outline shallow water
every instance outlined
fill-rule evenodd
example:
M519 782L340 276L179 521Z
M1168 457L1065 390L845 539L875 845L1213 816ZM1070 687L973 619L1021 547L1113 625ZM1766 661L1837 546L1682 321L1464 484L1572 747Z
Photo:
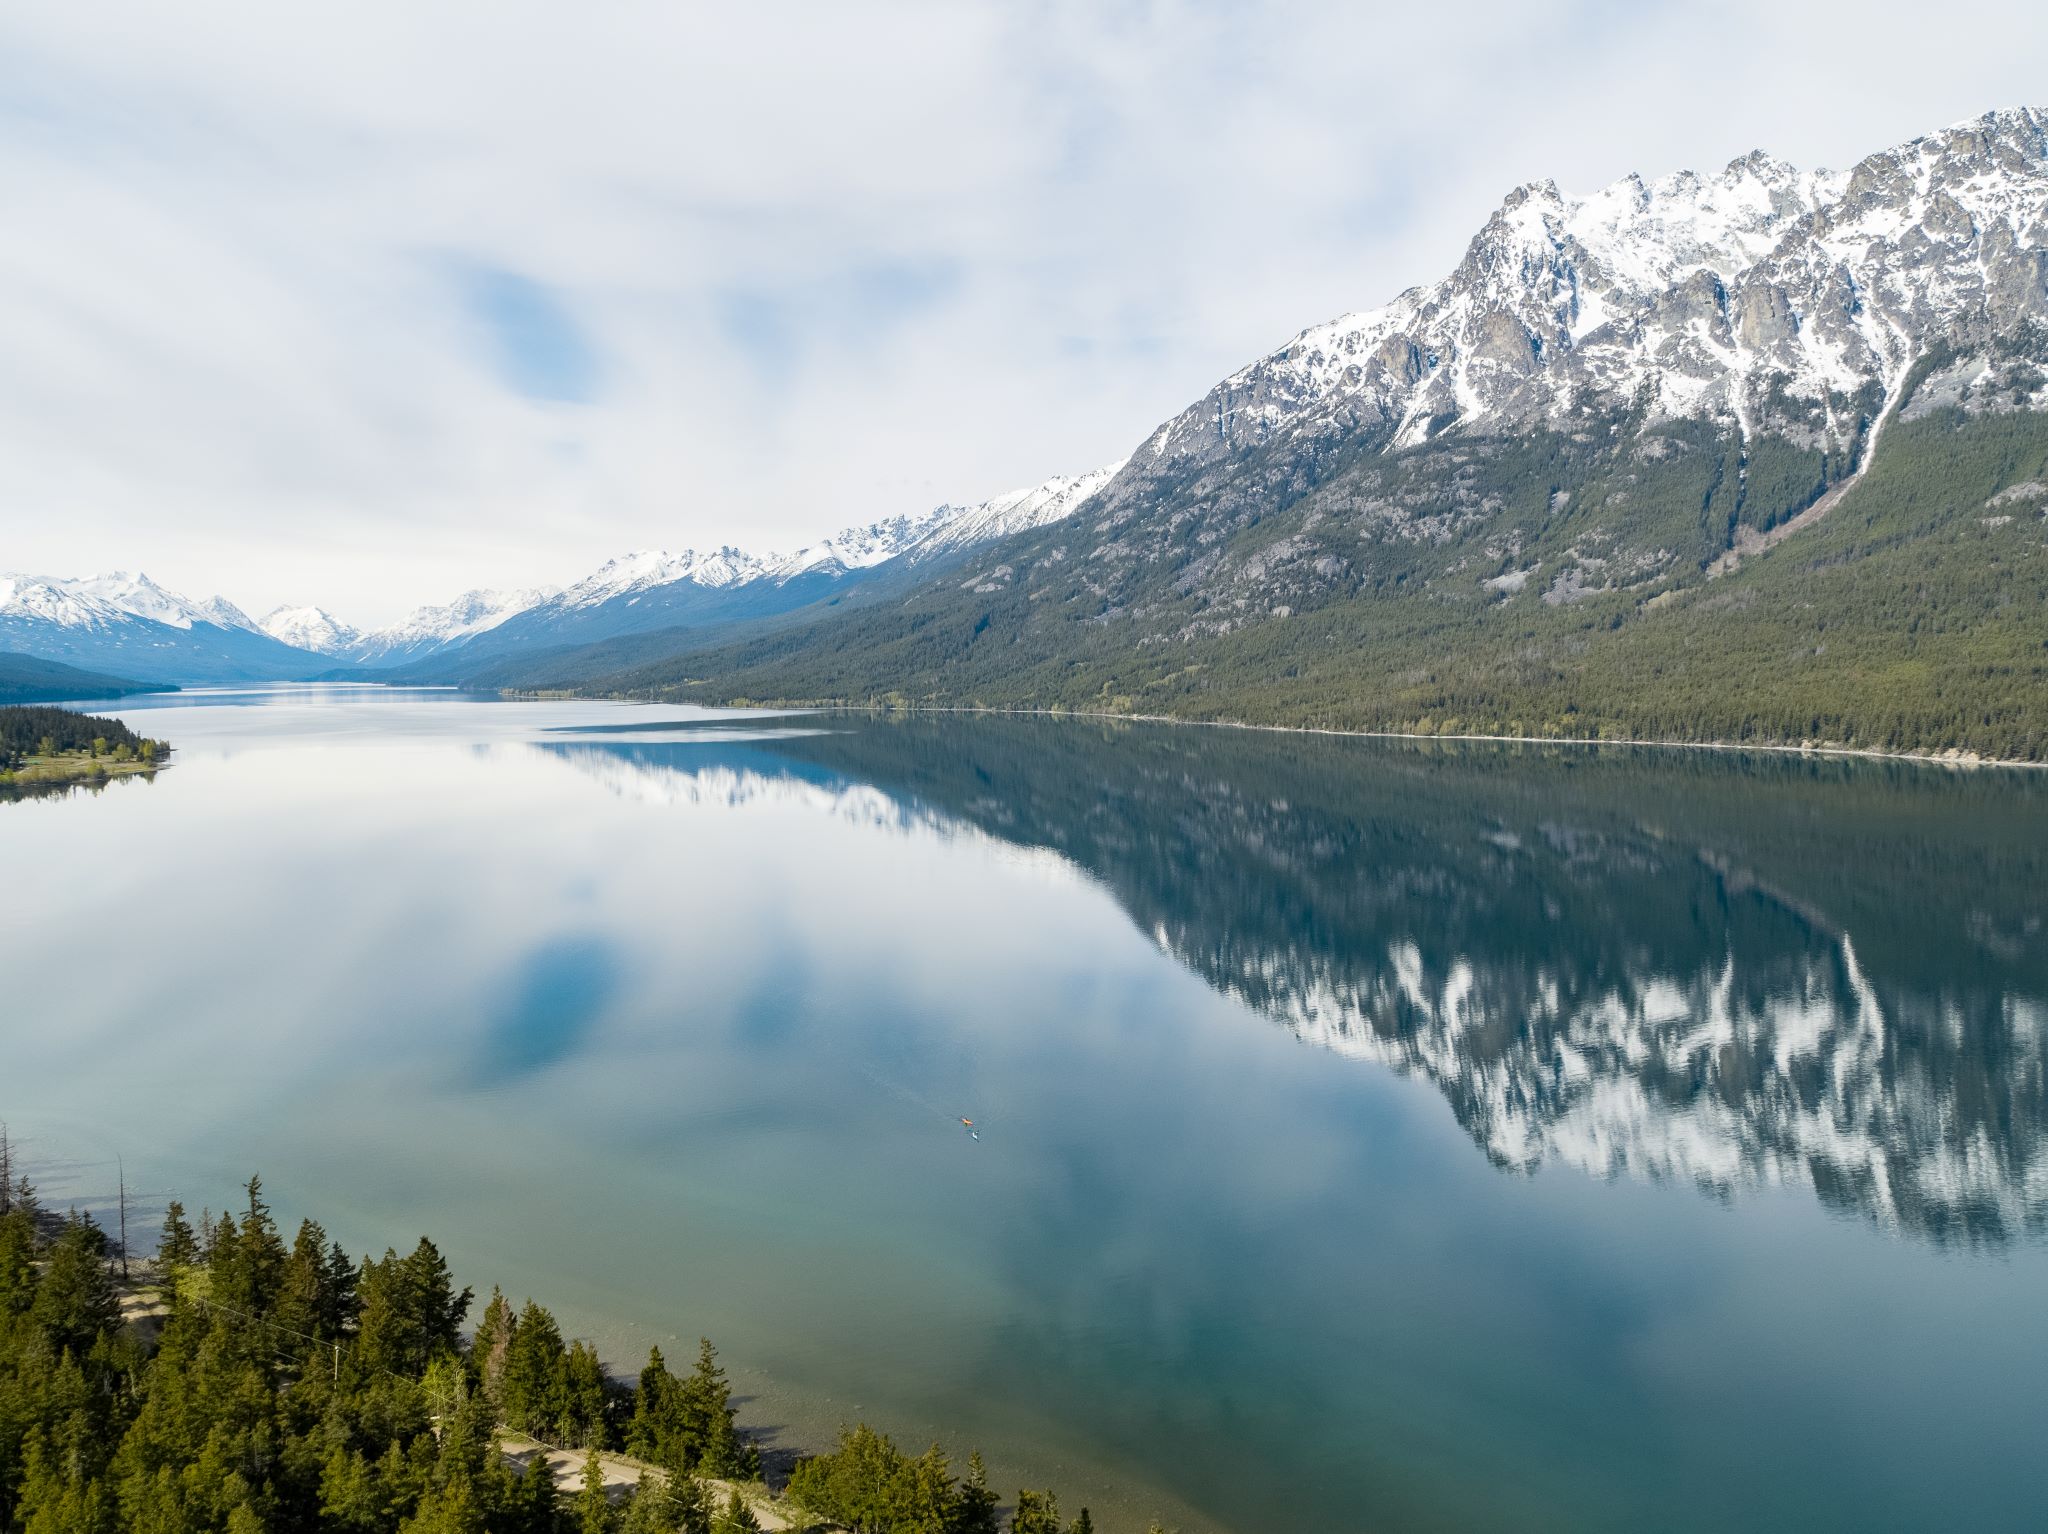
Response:
M56 1196L104 1205L120 1154L132 1188L220 1207L256 1168L283 1214L316 1213L358 1250L435 1235L464 1280L542 1299L627 1369L650 1341L717 1339L749 1400L742 1420L797 1448L860 1416L914 1445L983 1446L1004 1483L1049 1483L1115 1530L1158 1515L1189 1530L2028 1527L2039 1510L2040 1381L2048 1375L2048 782L2037 776L1710 754L1415 746L1067 720L713 717L689 710L322 689L122 701L109 710L179 748L156 781L0 807L0 858L17 893L0 928L0 1106Z

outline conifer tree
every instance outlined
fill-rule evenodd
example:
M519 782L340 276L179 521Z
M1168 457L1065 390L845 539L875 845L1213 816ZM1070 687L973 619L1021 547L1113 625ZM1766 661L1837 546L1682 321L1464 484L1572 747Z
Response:
M261 1176L253 1176L245 1186L247 1202L245 1216L238 1230L231 1217L224 1215L216 1232L215 1250L210 1254L211 1299L252 1316L267 1316L276 1300L287 1253L263 1198Z
M978 1449L970 1455L968 1472L956 1491L950 1534L998 1534L998 1499L988 1486L986 1468Z
M759 1474L758 1450L738 1438L727 1376L716 1360L716 1351L708 1339L700 1339L699 1357L694 1371L681 1385L679 1418L681 1439L695 1458L693 1468L706 1475L723 1478L756 1479Z
M507 1534L555 1534L559 1521L559 1501L554 1470L545 1451L536 1449L528 1458L521 1472L513 1481L508 1491L504 1520Z
M69 1350L82 1356L102 1334L115 1330L120 1319L118 1302L108 1265L108 1242L90 1215L73 1214L68 1218L59 1237L52 1245L34 1295L30 1318L43 1330L54 1352Z
M737 1490L728 1491L727 1501L712 1525L713 1534L761 1534L761 1525Z
M432 1242L423 1237L413 1252L403 1259L389 1248L380 1261L364 1263L358 1285L359 1310L357 1352L365 1366L410 1376L422 1373L434 1358L455 1353L460 1342L460 1324L474 1292L466 1288L456 1293L446 1262Z
M0 1325L8 1316L26 1313L32 1303L36 1282L36 1242L34 1229L28 1213L16 1205L4 1216L0 1216Z
M1010 1520L1010 1534L1062 1534L1057 1501L1053 1494L1025 1489L1019 1491L1017 1501Z
M608 1446L608 1393L602 1364L593 1348L578 1338L570 1346L564 1368L564 1384L568 1435L578 1446L600 1449Z
M566 1358L559 1328L551 1313L530 1299L520 1314L507 1354L502 1381L502 1408L506 1421L512 1426L540 1437L556 1437L563 1416Z
M517 1318L502 1291L495 1287L473 1337L470 1353L471 1375L477 1387L497 1412L503 1413L503 1378L508 1354L517 1324Z
M583 1473L582 1488L577 1501L576 1517L578 1534L610 1534L614 1526L613 1508L606 1487L604 1471L598 1451L594 1447L588 1452Z
M174 1278L178 1270L193 1266L199 1258L198 1244L193 1230L186 1218L184 1206L176 1199L168 1203L158 1247L158 1260L167 1277Z
M635 1392L633 1410L626 1429L625 1444L627 1453L649 1461L660 1461L664 1456L669 1436L675 1431L679 1383L668 1369L660 1349L656 1346L651 1348L647 1363L641 1370Z

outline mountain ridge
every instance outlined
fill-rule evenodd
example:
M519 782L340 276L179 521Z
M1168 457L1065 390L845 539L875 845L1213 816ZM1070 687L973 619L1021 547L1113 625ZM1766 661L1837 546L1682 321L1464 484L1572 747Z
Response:
M955 582L934 582L887 611L842 614L587 680L590 690L691 700L1026 706L1411 732L1821 742L1871 749L1958 749L2031 760L2048 751L2047 500L2027 498L2048 471L2048 112L2020 107L1868 155L1845 173L1801 172L1758 152L1711 176L1631 177L1576 201L1539 182L1510 193L1449 275L1373 309L1302 331L1148 433L1126 465L1066 522L987 546Z

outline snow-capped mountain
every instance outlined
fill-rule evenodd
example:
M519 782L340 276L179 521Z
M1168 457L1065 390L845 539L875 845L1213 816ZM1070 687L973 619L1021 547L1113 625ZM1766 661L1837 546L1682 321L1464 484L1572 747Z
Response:
M643 550L621 556L557 593L523 607L489 630L435 652L421 651L409 676L469 678L479 665L518 655L673 629L700 632L769 619L889 578L920 579L923 567L989 542L1066 518L1112 478L1118 465L1083 475L1063 476L972 505L946 505L850 528L788 554L757 554L729 545L706 551Z
M1062 476L970 506L939 508L920 537L903 551L916 562L1060 522L1111 481L1129 460L1122 460L1080 476Z
M1062 476L972 505L941 505L924 514L907 514L846 530L789 554L756 554L728 545L706 552L638 551L613 560L551 599L560 610L585 609L685 582L707 590L729 590L758 582L783 583L806 574L837 576L872 569L899 557L922 560L1056 521L1066 516L1111 479L1122 462L1082 476Z
M524 588L513 590L480 589L469 591L448 604L421 607L396 623L357 634L345 651L348 658L359 664L376 667L393 666L465 642L498 626L509 618L557 595L554 588Z
M1517 188L1481 226L1454 270L1379 307L1315 326L1233 373L1144 437L1123 467L1069 514L881 604L822 615L812 632L766 645L707 631L669 663L614 668L614 677L690 699L903 697L1076 706L1105 698L1214 716L1435 732L1447 718L1485 733L1604 732L1751 736L1753 681L1736 661L1751 604L1863 626L1854 646L1831 633L1794 647L1772 739L1961 740L2034 754L2035 718L2007 732L2001 704L1960 711L1931 680L1913 687L1911 726L1880 725L1863 704L1815 725L1856 686L1854 655L1906 649L1896 612L1925 613L1947 666L2026 667L2024 644L1982 661L1968 636L1984 614L1957 593L1996 583L2015 591L2006 633L2035 625L2034 549L2019 520L1977 522L1985 500L2041 479L2033 444L2048 427L2048 111L2017 108L1871 155L1844 172L1801 171L1759 152L1711 173L1629 178L1581 199L1544 182ZM1885 598L1811 575L1905 539L1952 538L1962 526L2003 531L1999 549L1965 544L1942 591L1917 583L1904 555L1877 570ZM1905 491L1862 479L1886 455L1947 490L1927 517L1845 550L1837 505L1862 518ZM1677 711L1633 685L1650 650L1701 657ZM1596 603L1606 626L1589 637L1531 633L1545 609ZM1716 586L1746 564L1769 593ZM965 635L956 645L907 642L918 632ZM1830 565L1794 568L1802 546ZM1960 418L1946 442L1932 416Z
M785 556L769 556L762 564L762 574L771 579L784 580L806 571L817 570L848 572L872 568L921 544L937 528L955 515L955 508L941 506L919 515L901 515L860 527L845 529L828 539Z
M346 655L359 638L357 630L335 618L319 606L280 606L261 620L260 629L271 637L300 649L331 656Z
M76 584L20 574L0 575L0 622L33 623L72 629L102 627L119 624L129 615L104 599L74 589Z
M1708 176L1684 171L1652 182L1633 175L1584 199L1568 199L1548 180L1517 188L1479 232L1454 272L1381 306L1315 326L1230 376L1152 435L1108 500L1121 501L1166 470L1215 460L1280 437L1312 441L1369 432L1394 451L1450 430L1499 432L1534 424L1569 427L1592 415L1641 410L1649 417L1724 420L1746 434L1768 428L1846 448L1932 348L1987 340L2048 319L2048 112L2025 108L1999 112L1870 156L1845 173L1805 172L1757 151Z
M256 627L239 608L219 595L198 602L165 590L143 573L118 571L86 578L59 580L22 576L0 577L20 585L19 599L61 623L85 624L108 621L107 608L114 614L139 618L187 630L197 623L251 631ZM0 596L0 608L6 608L14 598Z
M219 596L197 602L166 590L139 572L115 572L80 580L0 574L0 649L150 682L194 682L293 678L314 673L319 657L259 630L238 607Z
M1114 465L1085 476L1064 476L973 505L947 505L854 527L788 554L757 554L729 545L703 551L642 550L616 558L565 589L473 590L446 604L422 607L396 623L363 631L316 605L281 605L257 623L221 596L196 602L166 590L139 573L120 572L78 580L0 576L0 643L45 658L118 667L144 680L222 680L256 676L311 677L346 666L427 676L435 668L673 627L745 621L797 609L888 567L908 569L1069 515L1116 471ZM234 634L276 647L247 664L158 655L156 661L126 662L125 645L142 643L137 624L206 635ZM121 643L80 640L90 632L119 637Z
M682 581L706 589L721 589L757 578L764 570L764 561L731 545L703 553L687 549L677 555L664 550L638 550L608 561L592 574L564 589L550 603L563 611L588 608Z

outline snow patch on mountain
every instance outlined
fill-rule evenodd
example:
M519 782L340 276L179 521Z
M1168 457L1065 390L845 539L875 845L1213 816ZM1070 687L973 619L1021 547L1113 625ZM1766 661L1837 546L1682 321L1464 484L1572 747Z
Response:
M731 590L761 581L782 585L802 576L840 577L866 571L898 558L921 561L1061 520L1110 481L1121 463L1078 476L1057 476L1043 483L972 505L942 505L922 514L906 514L847 529L790 553L757 555L730 545L707 551L640 550L612 560L587 577L548 599L526 605L540 615L566 615L612 603L637 604L645 594L685 582L711 590Z
M691 549L676 555L664 550L637 551L609 561L597 571L563 591L551 603L563 609L585 608L684 580L709 588L725 588L760 576L765 562L733 546L724 546L703 554Z
M283 643L319 654L339 657L345 654L359 637L355 629L335 618L319 606L282 606L267 615L260 623L261 631Z
M955 514L954 507L940 506L926 513L901 515L861 527L846 529L819 543L807 546L787 556L770 556L762 562L762 574L771 579L786 580L809 571L843 572L871 568L914 547Z
M939 508L935 524L906 550L913 560L922 561L943 553L1014 535L1064 520L1112 480L1128 460L1121 460L1080 476L1062 476L970 506Z
M447 604L422 606L395 623L359 634L349 648L350 658L366 662L397 654L409 655L464 642L557 595L557 587L506 590L480 589L469 591Z
M166 590L140 572L113 572L89 577L67 579L15 574L0 575L0 614L70 628L104 628L134 617L188 631L197 622L224 628L255 631L256 627L241 610L220 595L197 602Z

